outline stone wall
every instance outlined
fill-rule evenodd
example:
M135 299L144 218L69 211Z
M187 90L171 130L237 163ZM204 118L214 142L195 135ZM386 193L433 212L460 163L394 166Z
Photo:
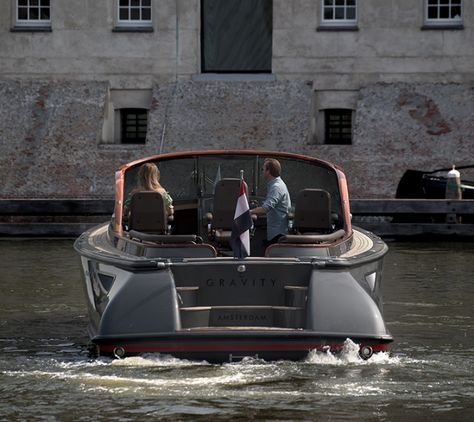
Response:
M474 164L472 149L474 145L474 86L467 84L410 84L406 83L384 84L373 84L361 89L357 106L353 145L341 148L341 158L326 148L318 148L315 152L322 153L345 167L348 175L350 191L353 197L363 198L394 197L398 182L406 169L422 170L427 171L448 167L452 164Z
M114 192L114 171L122 164L135 159L163 152L202 149L260 148L297 150L296 144L308 134L310 115L311 89L309 85L293 82L248 83L242 82L224 83L184 82L154 86L146 145L105 144L100 141L109 85L101 82L33 82L1 81L0 86L0 152L0 177L3 182L0 191L0 198L47 197L111 197Z
M100 162L103 158L97 154L97 140L100 133L104 99L108 85L101 83L64 82L59 84L51 82L0 82L0 152L0 177L2 184L0 191L0 197L72 197L90 195L94 196L97 181L105 177L111 179L112 167L103 172ZM89 166L91 159L95 164Z
M309 135L309 126L311 114L311 84L285 81L286 82L180 82L174 92L171 86L165 87L165 92L159 88L155 91L154 98L167 98L167 103L162 102L159 108L167 108L167 114L164 151L200 149L264 149L298 151Z
M379 83L360 88L356 109L353 145L334 145L314 144L311 135L312 99L313 89L309 83L296 81L250 82L203 82L183 81L154 86L147 141L145 145L102 144L101 136L109 84L101 82L61 81L17 81L5 80L0 82L0 180L0 198L80 198L113 197L114 172L118 166L131 160L163 152L203 149L261 149L302 153L319 157L340 164L347 172L351 198L393 197L399 180L406 168L432 170L453 164L473 164L474 128L474 87L470 84L437 84Z

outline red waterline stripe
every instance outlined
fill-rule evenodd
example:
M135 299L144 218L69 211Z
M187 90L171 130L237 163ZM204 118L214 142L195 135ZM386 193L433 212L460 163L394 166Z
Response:
M288 344L284 343L276 344L212 344L214 345L200 344L158 345L130 345L117 343L116 345L99 345L100 350L107 352L113 352L115 347L121 347L130 352L149 351L222 351L237 350L241 351L270 350L299 350L306 351L314 349L321 349L329 347L331 349L338 350L343 348L343 343L323 344ZM388 344L371 344L361 343L361 347L365 345L369 346L375 351L384 351L388 350Z

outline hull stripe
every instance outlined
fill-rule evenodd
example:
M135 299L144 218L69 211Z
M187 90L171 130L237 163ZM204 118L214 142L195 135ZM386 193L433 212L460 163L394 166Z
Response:
M329 347L333 350L339 350L343 348L343 343L333 343L329 344L317 343L293 344L284 343L270 344L178 344L148 345L130 344L118 342L114 344L99 345L100 350L104 352L112 352L115 347L119 346L130 352L151 351L174 352L185 351L189 352L198 351L256 351L260 350L273 351L288 350L303 351L307 351L315 349L321 349ZM360 345L368 345L375 351L388 351L388 344L372 344L364 342Z

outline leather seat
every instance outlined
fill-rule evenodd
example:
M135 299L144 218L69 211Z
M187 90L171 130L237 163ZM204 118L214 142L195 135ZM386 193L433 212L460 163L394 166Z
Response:
M133 230L141 232L159 234L166 234L168 230L168 224L167 213L164 199L161 193L153 191L144 191L134 193L131 199L129 223L129 230Z
M318 234L324 234L332 232L333 230L331 218L331 198L329 192L321 189L303 189L298 194L296 199L295 208L294 227L297 234L303 234L307 233Z
M342 229L336 230L333 224L334 217L331 213L331 197L328 191L320 189L308 189L300 190L296 200L294 219L294 233L283 236L279 239L279 243L309 244L326 243L332 243L344 238L346 232Z

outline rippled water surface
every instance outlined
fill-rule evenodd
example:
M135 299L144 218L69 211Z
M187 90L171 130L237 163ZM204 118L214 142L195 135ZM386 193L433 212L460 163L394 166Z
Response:
M0 276L0 420L118 420L230 420L234 421L259 420L394 420L398 421L433 420L469 421L474 419L474 342L473 338L474 274L474 243L390 243L390 252L385 261L384 304L385 319L396 340L390 355L382 354L365 361L359 360L354 343L348 340L343 354L339 357L318 353L310 354L304 362L268 362L253 360L221 365L179 360L163 356L149 355L121 360L95 359L88 358L86 330L87 320L78 258L73 250L71 240L0 240L0 258L2 265Z

